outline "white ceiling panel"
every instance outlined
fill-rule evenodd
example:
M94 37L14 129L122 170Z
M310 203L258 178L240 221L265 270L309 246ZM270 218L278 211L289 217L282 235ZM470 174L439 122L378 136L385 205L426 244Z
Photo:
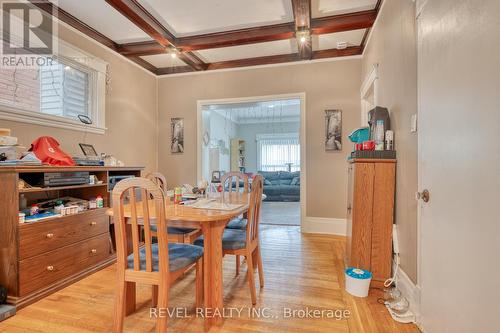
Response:
M313 18L342 14L360 11L369 10L374 8L378 0L311 0L311 14Z
M355 30L335 33L319 35L313 35L312 42L313 50L322 50L333 49L337 48L337 42L344 42L348 43L348 46L359 46L361 43L366 29L358 29L360 30Z
M141 58L145 60L154 66L158 68L173 67L182 66L186 66L186 64L181 60L177 57L176 58L172 58L170 54L159 54L157 55L141 56Z
M196 52L199 57L205 62L209 63L240 59L252 58L266 56L285 54L296 53L297 51L297 45L295 39L290 40L283 40L245 45L221 48L202 50Z
M125 43L130 42L152 40L149 36L103 0L50 0L55 4L67 12L93 28L107 37L118 43Z
M293 12L290 0L254 0L250 1L246 0L139 0L140 4L142 5L149 11L177 37L210 33L252 27L290 22L293 21Z
M300 122L300 100L296 99L291 100L279 100L243 103L217 104L206 106L203 107L203 111L211 112L215 112L230 120L239 124L254 123L285 122Z

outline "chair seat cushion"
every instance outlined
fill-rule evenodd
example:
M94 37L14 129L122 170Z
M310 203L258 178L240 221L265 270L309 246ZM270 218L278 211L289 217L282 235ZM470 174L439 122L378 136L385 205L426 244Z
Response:
M246 244L246 230L230 229L225 229L223 233L222 240L222 245L223 249L228 250L234 250L241 249L245 248ZM203 236L202 236L195 240L194 244L199 246L203 246L204 242Z
M196 262L203 254L203 247L201 247L189 244L173 243L168 245L169 255L169 268L170 272L174 272L178 270L186 267ZM159 271L158 254L158 244L153 244L152 247L153 267L153 271ZM141 271L146 269L146 251L144 247L139 250L140 262ZM134 268L134 257L132 253L127 259L128 263L128 268Z
M231 229L247 230L246 229L247 223L247 219L241 218L236 218L232 220L227 224L226 228Z
M190 233L196 230L196 229L185 228L171 227L167 227L168 234L178 234L182 235ZM151 225L150 228L151 231L156 232L157 232L157 225Z

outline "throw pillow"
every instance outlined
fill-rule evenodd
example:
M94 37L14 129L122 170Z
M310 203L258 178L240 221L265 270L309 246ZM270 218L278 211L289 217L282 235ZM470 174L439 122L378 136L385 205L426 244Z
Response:
M264 179L264 185L272 185L272 184L268 179Z
M291 182L291 185L300 185L300 177L294 177Z

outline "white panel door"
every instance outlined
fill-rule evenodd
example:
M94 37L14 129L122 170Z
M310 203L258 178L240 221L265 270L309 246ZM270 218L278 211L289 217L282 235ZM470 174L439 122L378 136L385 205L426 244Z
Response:
M421 287L421 309L423 329L428 333L455 332L500 333L500 0L428 0L418 18L419 88L419 179L420 192L426 188L430 190L430 201L426 203L421 202L420 215L420 259L419 280Z

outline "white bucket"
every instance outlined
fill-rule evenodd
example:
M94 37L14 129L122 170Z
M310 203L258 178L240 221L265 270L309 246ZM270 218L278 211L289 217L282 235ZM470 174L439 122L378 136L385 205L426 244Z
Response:
M370 284L372 276L372 273L366 270L355 268L350 267L345 270L345 287L347 292L354 296L359 297L366 297L368 296Z

